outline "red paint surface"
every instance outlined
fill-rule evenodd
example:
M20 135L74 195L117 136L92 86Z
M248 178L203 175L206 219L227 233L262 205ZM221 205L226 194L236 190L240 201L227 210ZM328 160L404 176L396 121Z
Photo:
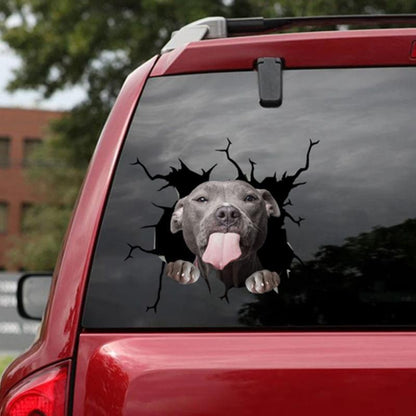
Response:
M81 334L74 399L74 414L82 416L98 414L125 415L220 415L280 414L285 415L393 415L416 414L416 333L280 333L213 333L202 334Z
M269 414L369 415L416 414L416 333L387 333L296 333L139 334L81 334L77 356L74 389L74 415L110 414L115 415L193 415L216 414L236 415ZM58 263L50 302L39 339L8 371L2 381L0 399L17 383L35 371L61 360L74 358L78 341L81 306L98 227L118 155L132 115L149 72L154 76L192 72L252 69L257 57L276 56L284 58L286 68L306 68L350 66L416 65L409 52L416 36L416 29L385 30L276 35L206 41L166 54L154 66L156 58L143 65L128 78L103 131L66 238L63 254Z
M202 41L192 43L188 46L163 55L156 64L152 72L152 76L156 76L195 72L241 70L252 70L258 57L280 57L284 59L285 68L349 67L356 66L392 66L416 64L410 57L409 52L412 43L416 35L416 29L319 32L256 36Z
M412 45L411 54L411 59L416 59L416 41L414 41Z
M74 353L74 348L78 335L78 328L83 297L87 276L102 212L121 145L128 128L130 120L149 72L157 58L153 58L130 75L127 79L114 106L101 135L87 174L79 200L68 230L63 250L55 271L55 277L51 291L51 301L48 307L39 338L28 351L21 356L9 369L2 381L0 392L0 400L7 391L17 382L39 368L60 360L72 357Z

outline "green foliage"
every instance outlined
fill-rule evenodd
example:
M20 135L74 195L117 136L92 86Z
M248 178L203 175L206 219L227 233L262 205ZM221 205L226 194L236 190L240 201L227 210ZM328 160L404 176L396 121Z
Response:
M7 367L15 358L15 357L8 355L3 355L1 356L0 357L0 378Z
M14 247L8 255L13 266L34 270L47 270L53 267L77 192L101 129L122 84L127 75L140 64L157 53L167 41L172 31L189 22L208 15L261 15L261 8L247 0L238 0L227 6L220 0L185 0L181 1L165 0L115 0L111 1L81 0L74 2L66 0L3 0L0 4L0 28L3 40L21 57L22 65L9 86L9 90L26 89L39 89L47 98L61 89L77 85L85 86L87 98L62 119L53 124L50 136L38 157L38 163L28 170L28 178L44 198L44 204L31 208L29 224L24 224L25 235L14 240Z
M408 219L402 223L389 227L377 227L368 232L346 238L342 245L322 246L310 261L292 264L291 278L280 283L281 292L278 299L263 294L256 302L248 303L240 310L240 321L247 325L303 325L307 324L342 325L389 325L393 322L413 324L416 287L415 275L416 271L416 219Z
M347 238L345 243L341 246L323 246L316 255L316 260L309 263L310 269L324 269L343 278L356 277L357 273L361 276L371 270L379 269L380 274L385 273L388 268L387 264L391 265L392 276L396 281L400 279L399 275L404 276L407 274L403 271L399 272L399 268L398 264L403 263L416 270L416 219L409 219L400 224L390 227L376 227L370 232Z
M158 52L167 41L172 31L190 22L206 16L222 15L226 17L312 15L362 13L375 12L410 12L416 10L416 0L353 0L343 1L321 0L282 0L274 2L263 0L61 0L0 0L0 33L3 39L21 58L22 64L8 88L12 91L19 89L39 89L47 98L57 91L77 85L84 86L88 97L60 121L54 123L51 137L44 149L43 159L49 161L49 167L29 176L47 184L46 205L34 211L33 231L24 239L32 241L24 250L22 240L11 256L20 258L21 266L28 268L51 268L59 246L65 223L74 201L76 193L103 124L125 78L133 69ZM44 259L43 251L48 254L43 261L33 259Z
M26 171L27 180L31 183L43 202L30 207L24 216L22 225L23 235L19 237L14 237L12 241L13 247L8 253L8 262L14 268L23 268L27 270L52 270L55 263L77 194L84 175L87 164L74 159L73 149L62 146L60 136L54 135L32 156L30 166Z
M2 13L5 18L0 27L3 39L22 58L22 65L9 86L9 90L24 89L40 89L46 98L61 89L77 85L85 86L88 98L60 123L56 124L54 129L60 136L59 145L72 147L72 159L88 161L100 130L126 76L143 62L159 52L161 47L166 43L172 32L187 23L202 17L212 15L236 16L261 14L262 8L248 0L237 0L227 7L221 0L141 0L114 0L110 1L84 0L73 2L66 0L4 0L0 9L0 22ZM12 21L20 23L11 25Z

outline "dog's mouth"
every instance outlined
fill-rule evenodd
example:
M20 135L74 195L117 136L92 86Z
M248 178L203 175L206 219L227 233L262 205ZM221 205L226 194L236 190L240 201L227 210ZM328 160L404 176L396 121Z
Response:
M240 258L242 254L240 246L240 234L232 232L223 233L219 232L214 232L209 237L207 246L202 257L203 262L211 264L215 268L222 271L228 264Z

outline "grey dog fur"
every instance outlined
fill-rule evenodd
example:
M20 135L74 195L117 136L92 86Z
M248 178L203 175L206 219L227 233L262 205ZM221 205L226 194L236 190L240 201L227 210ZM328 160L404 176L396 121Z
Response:
M266 239L268 218L272 216L280 217L280 211L277 203L269 191L255 188L245 181L211 181L205 182L196 187L190 194L177 202L171 220L171 233L181 231L188 248L197 256L194 264L181 260L169 263L167 269L167 275L182 284L194 283L202 275L206 280L210 271L214 267L203 262L202 257L207 245L210 234L217 232L225 233L231 232L240 234L240 247L242 254L240 258L230 263L222 270L216 270L218 276L223 282L227 290L232 287L241 287L245 285L250 292L260 294L276 289L280 281L278 273L263 269L257 255L257 251L261 248ZM217 211L224 207L228 207L234 212L236 217L229 224L225 221L219 221Z

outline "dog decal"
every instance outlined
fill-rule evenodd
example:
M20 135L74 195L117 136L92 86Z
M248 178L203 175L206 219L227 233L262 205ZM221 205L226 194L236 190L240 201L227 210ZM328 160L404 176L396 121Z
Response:
M196 257L195 263L191 263L180 259L167 265L167 275L182 284L188 284L196 282L201 274L207 280L210 270L216 270L218 278L224 283L227 290L233 287L241 287L245 285L251 293L261 294L277 288L280 281L277 272L263 269L258 257L257 252L263 245L266 239L268 220L269 216L280 217L280 210L277 203L269 191L256 189L247 182L237 180L224 182L214 181L204 182L198 186L188 195L177 202L172 216L170 228L172 233L182 231L183 237L187 246Z
M292 205L289 195L291 190L307 182L295 182L302 173L309 169L310 155L311 149L320 142L309 140L305 165L289 176L285 171L279 180L275 174L258 181L254 174L256 163L249 159L251 167L250 176L246 175L230 154L231 142L228 138L226 148L216 150L226 154L226 159L237 169L237 178L231 181L210 181L210 175L217 165L198 173L193 171L180 159L180 169L172 167L170 173L152 175L138 157L131 165L141 167L150 180L163 180L167 182L159 191L171 186L177 190L179 198L172 207L155 206L163 210L159 222L144 228L154 228L155 238L155 246L151 249L128 243L129 251L125 260L131 259L136 249L158 256L163 259L159 276L159 287L155 304L146 308L156 312L161 296L163 278L164 274L182 284L193 284L202 276L210 289L208 277L212 270L224 284L226 293L221 297L228 301L227 292L233 287L246 287L251 293L262 294L270 291L277 290L280 280L288 277L291 264L294 259L301 261L292 249L287 240L284 225L286 218L300 226L304 218L300 217L296 219L287 211L287 207Z

